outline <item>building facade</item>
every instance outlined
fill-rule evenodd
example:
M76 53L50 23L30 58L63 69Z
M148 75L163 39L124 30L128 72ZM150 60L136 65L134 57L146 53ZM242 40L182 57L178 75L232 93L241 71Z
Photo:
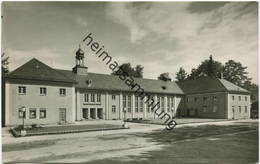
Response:
M71 71L67 70L54 69L36 59L32 59L17 69L8 74L6 78L5 113L5 125L20 125L24 119L25 124L42 124L65 123L72 123L76 121L80 121L98 119L156 119L157 117L152 108L148 105L147 101L152 98L155 104L159 102L161 110L173 117L191 117L214 118L239 119L249 118L250 114L250 99L249 92L223 79L215 79L205 78L201 80L191 80L180 83L149 79L135 78L136 82L151 96L140 97L116 76L103 74L89 73L88 68L84 64L84 52L79 49L76 53L76 65ZM21 109L26 108L25 113Z

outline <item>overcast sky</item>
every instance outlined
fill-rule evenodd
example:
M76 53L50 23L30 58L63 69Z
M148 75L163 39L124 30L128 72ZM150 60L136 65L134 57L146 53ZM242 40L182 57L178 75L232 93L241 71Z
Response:
M200 64L201 61L207 59L212 53L213 59L224 63L230 59L237 61L248 67L249 76L257 83L258 79L258 8L257 3L241 2L226 3L222 2L215 3L211 2L206 3L194 2L147 2L143 3L139 2L130 3L108 2L77 2L73 3L65 2L4 2L2 5L2 13L3 17L2 22L2 49L10 58L10 70L12 70L34 57L53 67L64 69L71 69L75 64L75 54L79 44L86 35L91 32L95 40L102 44L113 58L120 63L130 62L134 66L138 64L144 66L144 77L153 79L157 78L160 73L167 72L174 78L179 67L183 67L188 73L193 68ZM85 62L91 72L103 73L107 74L111 71L96 56L92 55L88 47L82 45L86 55Z

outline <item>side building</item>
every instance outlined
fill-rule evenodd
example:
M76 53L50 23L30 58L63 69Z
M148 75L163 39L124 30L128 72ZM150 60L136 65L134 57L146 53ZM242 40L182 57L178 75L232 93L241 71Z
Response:
M183 102L184 107L182 111L181 115L185 117L191 117L212 118L235 119L245 119L250 118L250 92L242 88L235 85L227 80L223 79L205 77L200 79L190 80L186 80L182 82L178 82L178 84L184 92L185 96Z

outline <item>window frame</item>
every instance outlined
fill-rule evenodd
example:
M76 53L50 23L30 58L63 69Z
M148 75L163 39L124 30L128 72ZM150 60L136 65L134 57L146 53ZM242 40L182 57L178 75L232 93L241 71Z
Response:
M45 87L40 87L40 95L42 96L46 96L47 94L47 88ZM42 92L43 90L43 94Z
M90 95L90 102L93 103L95 102L95 95L96 94L92 93Z
M112 113L116 113L116 105L112 105Z
M98 93L96 97L97 99L97 103L101 103L101 94Z
M66 88L60 88L59 91L60 96L66 96Z
M37 109L35 108L30 108L29 111L29 119L37 119ZM31 115L32 112L35 112L35 116L33 118Z
M27 92L26 87L27 86L18 86L18 94L21 95L26 95L26 90Z
M42 119L46 119L47 117L47 112L46 108L40 108L39 113L39 118ZM44 117L42 117L41 113L43 112L44 110L45 115L44 113Z
M26 118L26 110L24 113L21 108L20 110L19 108L18 113L18 119L21 119ZM22 113L22 116L19 114Z

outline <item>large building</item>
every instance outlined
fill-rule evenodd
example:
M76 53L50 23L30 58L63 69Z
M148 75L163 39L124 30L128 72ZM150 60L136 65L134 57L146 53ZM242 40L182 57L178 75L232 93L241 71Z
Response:
M6 80L5 125L19 125L25 118L25 124L42 124L65 123L72 123L76 121L80 121L96 119L155 119L157 117L153 110L144 102L149 98L136 96L134 91L115 75L97 74L88 72L88 68L84 65L84 52L79 49L76 53L76 66L71 70L63 70L52 68L45 64L34 58L7 75ZM193 117L216 118L238 119L243 118L249 118L250 114L250 99L249 92L223 79L211 78L207 78L196 80L186 81L179 83L174 82L139 78L134 79L155 101L154 103L159 102L161 110L166 112L172 117ZM25 108L25 113L21 110Z

